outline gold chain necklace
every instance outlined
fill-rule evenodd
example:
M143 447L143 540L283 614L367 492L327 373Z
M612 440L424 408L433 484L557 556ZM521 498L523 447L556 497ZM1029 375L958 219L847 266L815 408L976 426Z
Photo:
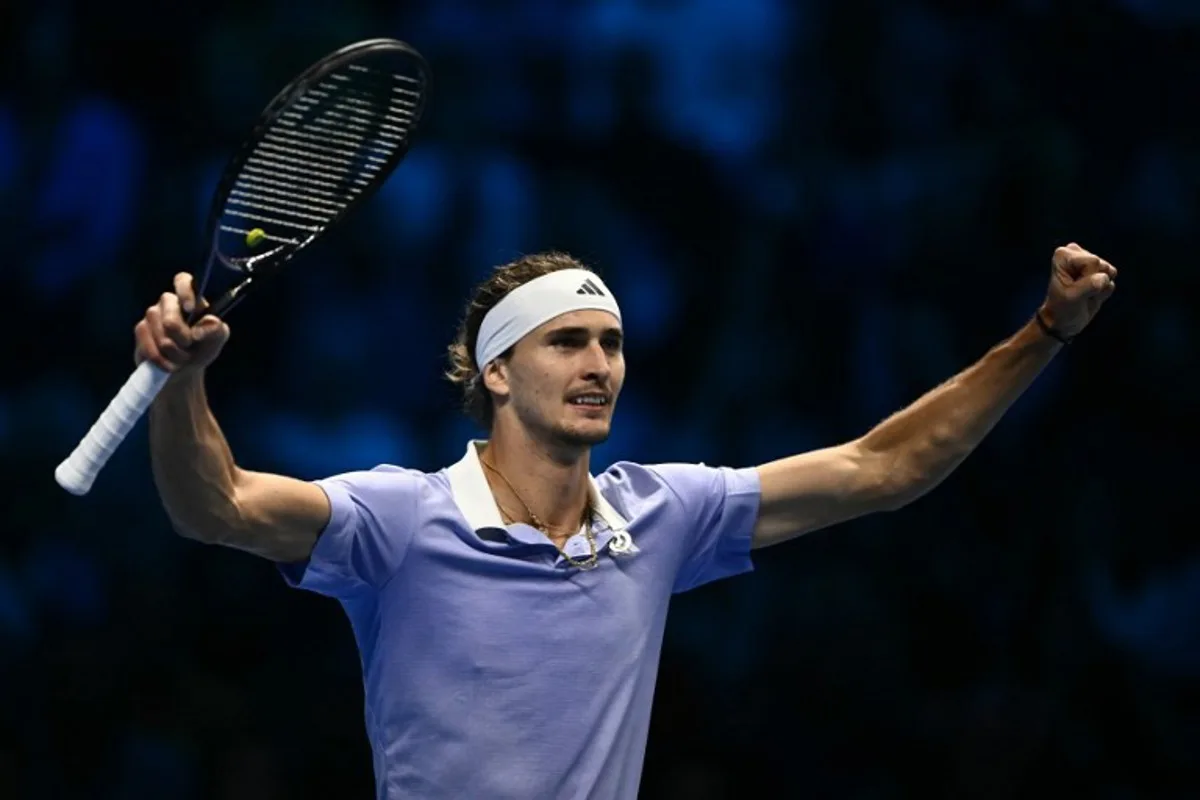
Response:
M577 560L568 555L564 548L559 548L560 552L570 565L587 570L596 566L598 562L598 555L596 543L592 530L594 519L590 498L581 517L585 538L589 546L589 555L587 559ZM558 529L543 522L533 511L499 469L489 463L481 456L480 463L500 478L523 506L530 519L530 524L548 535Z

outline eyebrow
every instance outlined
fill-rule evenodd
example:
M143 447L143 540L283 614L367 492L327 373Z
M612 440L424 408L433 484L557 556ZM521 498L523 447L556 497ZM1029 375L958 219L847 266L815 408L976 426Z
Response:
M585 337L590 336L591 329L581 326L566 326L548 330L545 335L546 339L562 336ZM619 328L611 327L603 330L599 338L614 337L623 342L623 331Z

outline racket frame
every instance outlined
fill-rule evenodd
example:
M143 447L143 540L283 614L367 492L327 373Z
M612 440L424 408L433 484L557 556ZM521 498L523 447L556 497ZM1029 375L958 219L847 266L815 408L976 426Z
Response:
M189 326L208 314L223 318L248 295L257 283L281 270L294 256L377 192L408 152L423 115L432 86L432 75L427 61L415 48L403 41L390 38L376 38L356 42L336 50L315 63L295 78L266 105L250 132L230 156L215 187L205 226L210 233L203 280L196 296L202 297L216 260L247 277L231 288L205 308L194 311L188 320ZM403 140L384 162L379 171L381 179L373 181L318 229L311 232L294 246L282 245L238 262L223 257L219 250L220 222L227 200L242 173L242 169L276 119L311 87L343 65L377 53L398 53L413 61L420 76L420 89L410 125Z
M209 234L203 285L207 284L216 260L244 274L244 279L220 296L211 306L195 308L188 323L194 324L197 317L210 314L223 318L265 279L274 275L299 252L375 194L407 154L426 107L432 79L428 63L415 48L397 39L380 38L355 42L325 56L297 76L267 104L250 131L228 160L215 187L206 225ZM223 257L219 249L220 225L223 209L247 161L274 121L311 86L340 67L376 53L400 53L414 64L419 77L417 99L402 141L384 161L375 178L323 224L295 244L278 247L235 262ZM78 496L87 494L101 470L168 381L169 373L145 360L133 372L70 455L55 468L55 479L64 490ZM196 293L203 298L204 285Z

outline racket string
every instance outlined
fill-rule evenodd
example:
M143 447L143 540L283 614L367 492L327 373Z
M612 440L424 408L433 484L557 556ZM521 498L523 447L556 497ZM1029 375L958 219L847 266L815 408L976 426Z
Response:
M319 115L319 122L331 121L356 132L403 141L407 136L406 121L381 115L385 118L399 124L390 125L351 109L349 114L323 107ZM298 119L303 127L309 127L314 124L297 111L287 113L288 118ZM302 112L317 109L316 105L302 105L303 101L297 101L296 105Z
M420 79L398 73L385 73L365 65L357 64L348 65L349 71L358 73L352 76L345 75L335 72L326 77L345 82L351 81L362 82L373 81L377 86L388 85L392 92L413 97L419 101L423 95L422 91L402 88L390 84L393 79L412 83L422 87L423 83Z
M247 162L247 174L240 176L230 193L228 204L232 206L243 206L313 221L325 222L335 217L353 197L360 193L362 185L366 185L361 179L305 168L303 160L256 152ZM263 177L255 173L260 169L270 175L287 176L288 172L302 174L306 179L274 181L279 189L259 184ZM300 184L296 180L322 185L335 191L318 193ZM286 205L320 213L317 217L287 210ZM346 180L357 181L360 186L348 186ZM302 166L294 166L284 161L293 162ZM272 193L276 198L265 197Z
M333 153L354 158L360 155L354 151L334 144L328 144L327 140L301 130L274 131L264 135L264 139L271 142L310 147L320 152ZM374 162L385 164L387 158L381 158L377 155L371 155L372 152L379 153L384 156L389 156L390 152L367 147L365 140L361 149L362 157Z
M341 208L324 209L311 206L291 200L267 197L235 189L230 192L231 198L237 198L237 204L243 207L268 212L280 212L299 219L304 219L317 222L326 223L336 216ZM306 212L318 212L314 214L287 210L292 208L302 209Z
M398 113L401 109L409 114L416 109L416 104L394 99L390 103L382 104L378 95L352 87L339 87L324 83L319 83L304 94L323 98L331 96L338 96L342 102L350 106L375 110L382 105L393 106L398 106Z
M293 158L275 153L256 150L250 157L247 163L265 166L315 177L328 179L332 178L334 182L327 184L336 189L342 189L347 177L344 170L336 172L331 169L322 169L302 159ZM366 187L369 183L359 178L347 178L350 181Z
M249 213L235 208L226 207L225 213L236 217L266 224L279 226L308 233L312 233L319 232L323 226L304 225L292 221L282 220L258 214Z
M399 73L389 72L384 72L369 65L358 63L347 64L349 71L365 73L381 76L389 75L395 78L413 83L419 85L424 85L425 81L421 79Z
M254 182L283 189L288 189L291 193L301 192L312 201L322 197L336 198L339 204L344 200L343 194L311 187L320 186L331 188L339 188L335 184L303 178L290 174L277 174L265 171L256 166L247 164L242 170L253 177ZM351 190L352 196L357 195L357 191ZM243 175L239 179L248 179Z
M353 63L322 76L279 112L251 148L225 198L224 219L217 224L222 233L243 237L236 247L245 253L247 225L236 222L243 219L264 226L257 231L267 241L298 247L324 229L388 173L398 151L406 150L411 131L420 116L425 82L417 78ZM269 255L260 255L233 259L246 264Z
M401 141L400 137L380 132L372 132L369 127L360 125L351 125L352 130L332 128L310 119L296 111L285 111L277 122L289 130L303 130L345 143L352 143L357 146L366 139L373 146L395 148Z
M225 210L227 214L304 231L314 230L314 226L306 223L318 223L317 228L326 225L340 213L345 206L328 209L312 209L322 213L315 214L293 209L298 204L293 201L287 201L255 195L235 189L230 193ZM251 215L247 211L260 212L271 216Z
M311 195L309 190L301 186L292 187L290 196L284 192L271 189L261 194L244 190L266 188L253 186L254 177L250 181L240 180L231 191L227 203L228 213L265 223L284 225L296 229L310 231L315 228L297 220L326 224L338 215L353 197L360 193L361 187L369 186L369 182L361 177L362 172L353 170L354 164L348 161L337 167L327 164L313 163L314 154L271 145L260 145L247 161L247 166L260 168L271 173L290 172L305 176L320 184L337 191L323 193L325 197ZM247 209L273 215L269 217L246 214L238 209ZM280 151L304 158L268 151ZM243 185L243 189L236 188L239 182ZM277 196L267 197L268 192Z
M271 158L277 153L285 154L289 156L299 156L312 160L304 163L312 163L315 168L335 172L340 176L344 176L357 169L361 173L365 173L368 178L379 170L384 162L374 161L364 158L362 163L357 163L353 160L325 155L316 151L310 145L307 149L301 146L285 147L274 142L264 141L258 146L262 150L269 151Z
M368 90L352 85L334 85L323 81L308 89L297 102L304 102L314 97L324 100L332 97L343 110L368 112L372 116L381 114L386 117L394 114L394 120L403 123L411 123L415 118L418 107L417 103L395 98L382 99L378 91Z
M403 124L407 121L400 117L390 117L386 110L373 106L364 107L351 105L346 102L346 98L340 97L314 89L294 103L293 108L302 111L321 109L321 115L346 119L373 126L378 124L380 118Z
M350 96L346 96L344 92L327 91L322 88L326 84L321 84L308 91L300 101L309 101L309 97L316 98L316 102L333 102L344 111L351 113L365 114L370 117L381 116L403 124L410 124L415 117L417 110L415 105L399 101L388 103L381 103L378 98L365 100Z
M247 179L244 175L235 183L233 191L242 193L251 199L264 199L260 195L271 195L281 199L277 202L295 203L298 196L295 191L286 191L263 184L257 178ZM327 200L317 197L310 197L306 195L299 195L309 203L297 206L319 212L336 211L340 209L340 203Z
M272 234L263 233L262 235L265 240L284 244L288 244L296 246L300 244L299 240L280 237ZM224 232L236 234L243 236L250 234L250 229L234 227L227 224L220 224L219 229Z

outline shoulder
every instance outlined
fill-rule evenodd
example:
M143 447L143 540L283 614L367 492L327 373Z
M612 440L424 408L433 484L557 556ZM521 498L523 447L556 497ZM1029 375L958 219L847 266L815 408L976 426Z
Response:
M441 477L440 473L428 473L420 470L388 464L380 464L371 468L345 472L318 479L313 482L326 491L335 502L339 499L350 499L361 505L407 497L416 498L425 490L435 485Z
M350 471L339 473L318 479L317 482L325 482L329 481L347 484L363 484L396 485L435 478L438 473L428 473L420 470L384 463L370 468Z
M647 464L623 461L615 463L596 477L597 485L611 502L634 506L647 502L677 502L688 504L722 498L730 494L757 494L760 490L757 470L753 468L735 468L723 466L710 466L703 463L670 462Z

